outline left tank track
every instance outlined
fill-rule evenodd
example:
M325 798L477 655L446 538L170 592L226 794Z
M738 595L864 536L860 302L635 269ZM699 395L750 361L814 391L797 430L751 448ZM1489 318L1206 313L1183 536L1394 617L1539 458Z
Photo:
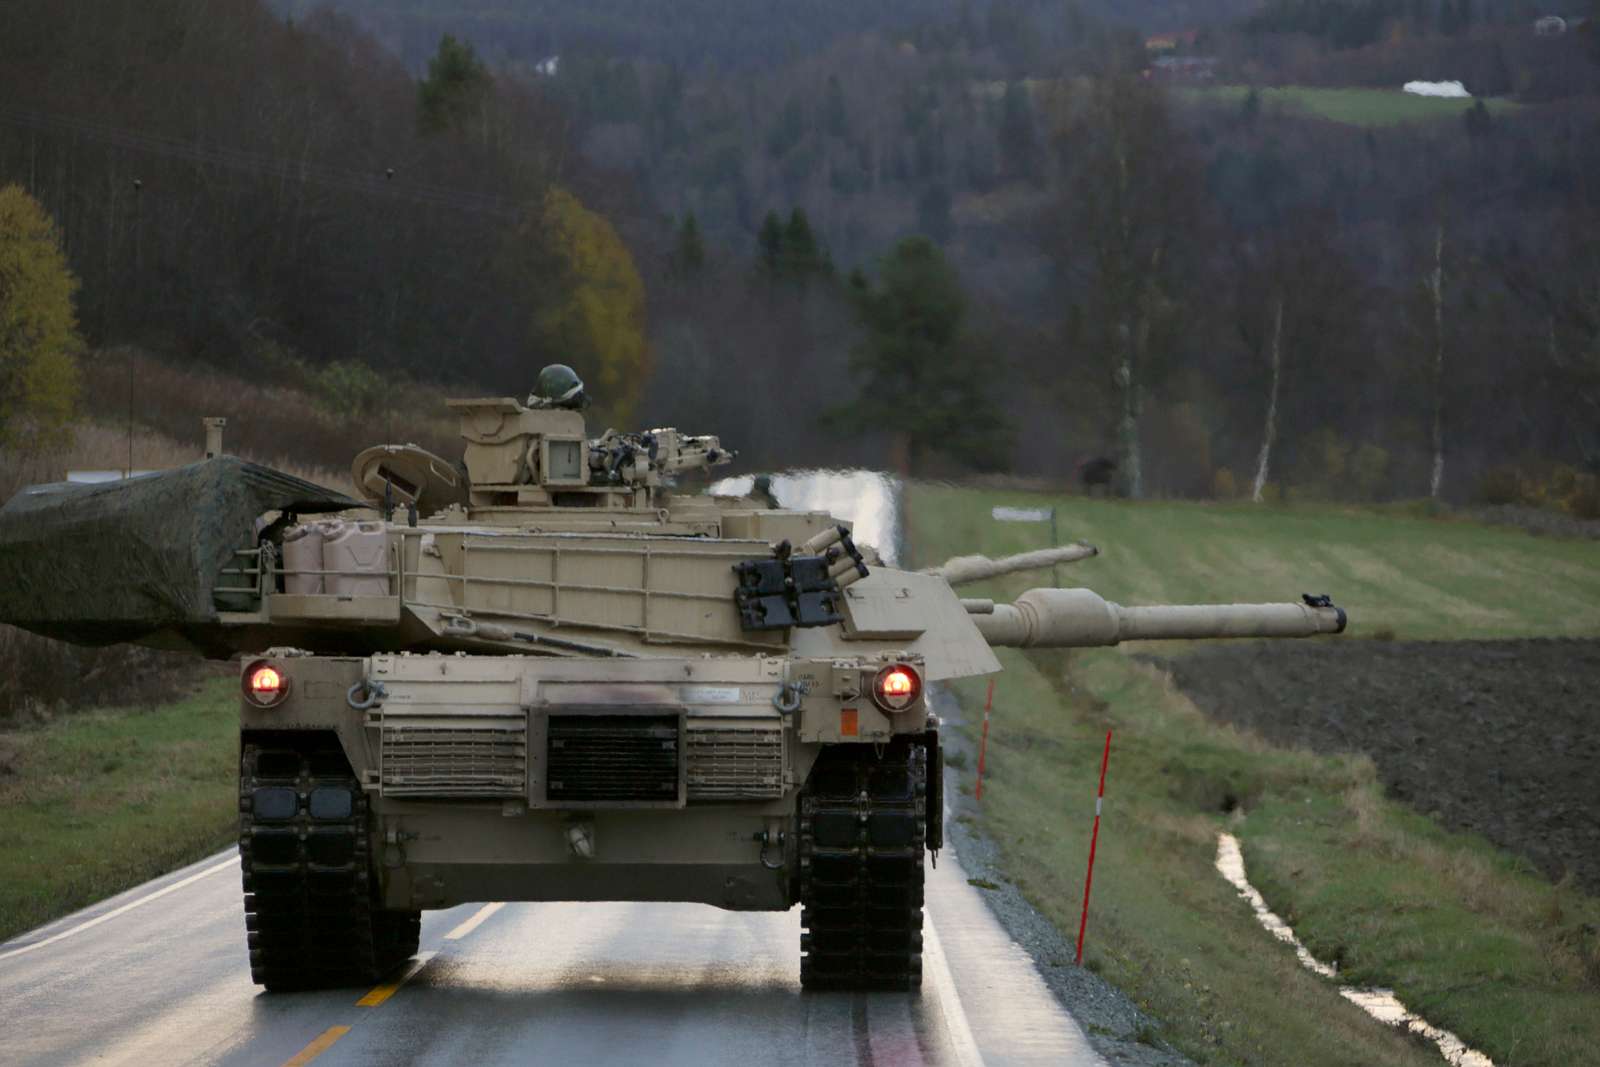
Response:
M928 809L938 798L929 792L930 763L937 769L937 756L930 760L928 747L902 735L886 745L833 745L823 750L799 798L799 895L802 906L801 985L807 990L915 991L921 985L925 850L930 843Z
M336 748L246 744L240 761L240 847L246 928L252 979L272 991L312 989L371 983L417 951L421 912L381 910L369 852L368 803L342 752Z

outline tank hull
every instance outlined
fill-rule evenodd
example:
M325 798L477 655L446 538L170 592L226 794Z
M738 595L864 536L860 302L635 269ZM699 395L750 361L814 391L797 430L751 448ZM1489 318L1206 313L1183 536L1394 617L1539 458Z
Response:
M883 656L859 655L809 661L788 657L668 657L615 661L536 657L447 655L311 656L280 650L245 662L240 714L243 744L266 750L336 750L363 795L375 896L386 909L433 909L474 901L686 901L739 910L784 910L799 901L799 797L820 754L832 746L874 750L897 739L937 747L924 702L894 714L877 709L862 690L862 680L883 669ZM307 807L314 784L247 774L240 788L245 813L268 811L292 787ZM249 675L264 664L279 674L282 696L264 708L249 690Z

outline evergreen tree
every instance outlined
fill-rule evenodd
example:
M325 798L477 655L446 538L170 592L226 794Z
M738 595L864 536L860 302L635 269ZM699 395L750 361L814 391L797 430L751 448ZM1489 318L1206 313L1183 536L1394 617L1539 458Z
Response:
M492 87L492 79L487 69L478 59L471 45L448 34L442 37L437 53L429 62L427 75L419 84L419 125L425 133L437 133L462 126L481 109Z
M769 211L763 221L758 237L758 243L762 265L770 273L775 275L779 272L784 250L784 227L776 211Z
M785 273L793 278L802 279L819 270L820 260L818 244L805 212L796 206L792 211L782 235L782 253L781 262Z
M705 250L701 234L695 214L689 211L678 228L675 249L673 255L673 267L678 274L685 277L697 274L703 269L705 262Z
M893 436L896 465L904 475L918 472L929 453L942 452L980 463L997 459L1005 444L1004 421L990 398L987 377L978 373L965 341L966 299L955 270L927 237L915 236L901 240L881 265L879 283L874 287L858 272L851 272L850 289L865 337L852 352L851 365L860 386L860 400L830 412L825 421L844 430L885 430Z

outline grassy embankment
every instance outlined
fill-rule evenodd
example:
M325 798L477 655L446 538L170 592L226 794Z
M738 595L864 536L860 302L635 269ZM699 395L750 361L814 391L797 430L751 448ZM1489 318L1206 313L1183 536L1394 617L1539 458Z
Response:
M1600 901L1547 883L1478 838L1446 831L1383 796L1369 759L1285 751L1207 719L1157 670L1116 649L1001 653L982 818L1020 889L1064 930L1076 930L1099 752L1107 727L1115 731L1085 960L1163 1020L1162 1035L1202 1063L1390 1064L1439 1062L1437 1054L1375 1024L1269 938L1213 868L1217 831L1228 827L1240 837L1251 879L1319 957L1338 961L1347 982L1394 986L1408 1005L1506 1064L1583 1063L1600 1043ZM1060 507L1062 536L1090 540L1105 554L1063 570L1063 579L1124 603L1276 600L1329 591L1352 615L1351 641L1379 634L1428 639L1600 633L1600 552L1593 543L1535 538L1515 530L1334 507L1254 508L1247 505L1130 504L1007 492L915 487L908 493L913 559L921 565L974 549L993 555L1041 546L1044 526L992 522L993 504ZM967 594L1009 597L1042 579L1018 575ZM968 712L981 704L983 681L956 687Z
M199 683L187 697L159 707L107 709L62 716L46 724L0 733L0 941L227 846L236 834L237 681L231 677L212 678Z
M1480 98L1427 97L1392 89L1337 87L1286 86L1257 89L1258 97L1265 112L1276 109L1361 127L1377 127L1432 120L1458 118ZM1251 89L1241 84L1211 87L1178 89L1180 98L1201 102L1240 105ZM1520 105L1503 98L1481 98L1491 113L1497 115L1515 110Z
M203 856L231 841L236 817L236 682L196 659L131 647L79 648L0 625L0 940ZM180 367L134 355L140 394L131 446L135 469L164 469L194 462L202 456L201 414L228 415L227 448L245 457L346 492L352 489L345 464L357 449L381 437L382 426L332 412L301 389L263 386L211 370ZM62 480L69 469L121 468L129 454L128 427L116 423L127 397L113 394L121 374L95 377L88 411L66 440L0 451L0 502L27 484ZM395 421L413 439L443 439L450 427L436 392L409 397ZM116 363L129 355L116 351L99 357Z

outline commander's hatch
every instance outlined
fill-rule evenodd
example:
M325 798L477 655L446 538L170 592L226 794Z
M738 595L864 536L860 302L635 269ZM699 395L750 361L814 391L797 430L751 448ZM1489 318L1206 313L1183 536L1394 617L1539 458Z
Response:
M367 500L378 506L386 499L400 507L415 505L419 513L426 515L441 511L453 504L467 504L468 487L465 473L449 462L414 444L400 445L381 445L366 449L355 458L352 467L352 478L359 493Z

